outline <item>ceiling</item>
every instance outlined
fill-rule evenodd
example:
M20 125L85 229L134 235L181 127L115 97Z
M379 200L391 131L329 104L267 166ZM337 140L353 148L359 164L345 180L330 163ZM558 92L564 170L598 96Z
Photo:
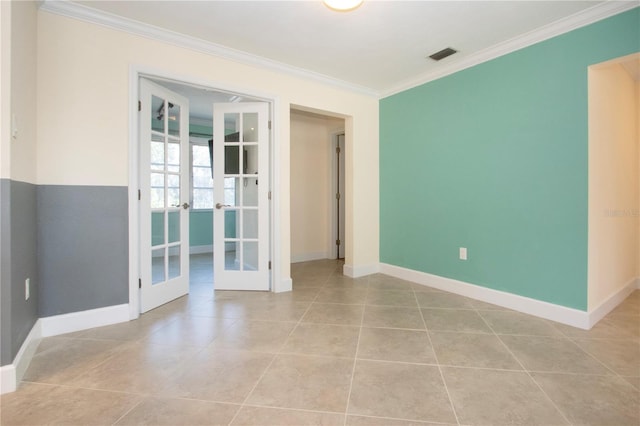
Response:
M355 11L343 13L330 10L317 0L277 1L85 1L72 2L78 6L83 6L208 42L231 53L322 78L326 78L380 96L427 81L429 77L490 50L549 27L553 23L586 14L602 5L603 1L481 1L385 1L367 0ZM439 62L432 61L428 56L446 47L456 49L458 53Z

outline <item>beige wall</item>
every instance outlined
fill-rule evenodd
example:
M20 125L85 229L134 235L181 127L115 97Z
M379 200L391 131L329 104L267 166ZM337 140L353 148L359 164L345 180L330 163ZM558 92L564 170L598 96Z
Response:
M2 50L2 63L0 91L2 100L1 113L2 126L0 157L1 177L23 182L36 183L36 149L37 143L36 128L36 106L37 12L36 3L31 1L23 2L2 2L0 19L2 20L1 38ZM12 123L16 124L17 134L13 138L12 131Z
M332 220L331 185L332 172L331 139L334 132L344 129L344 120L292 110L291 116L291 262L328 258L331 252L330 241L330 228Z
M11 153L10 148L10 114L11 58L11 2L0 2L0 178L10 178L10 157Z
M42 184L125 186L129 184L129 117L130 67L158 70L191 81L207 82L216 87L231 89L250 94L269 95L278 100L275 121L278 136L273 148L281 166L276 170L279 186L273 190L280 211L281 245L279 262L285 277L289 276L290 242L290 133L289 112L292 104L329 112L346 117L347 143L350 147L349 159L358 158L346 166L353 185L346 190L354 195L346 213L353 219L347 222L348 241L347 250L347 263L357 269L378 264L378 198L378 99L278 72L237 63L191 50L41 11L39 15L38 40L38 182Z
M638 129L639 106L637 84L626 70L618 62L590 67L589 72L589 231L588 310L594 310L640 275L640 218L639 214L640 200Z

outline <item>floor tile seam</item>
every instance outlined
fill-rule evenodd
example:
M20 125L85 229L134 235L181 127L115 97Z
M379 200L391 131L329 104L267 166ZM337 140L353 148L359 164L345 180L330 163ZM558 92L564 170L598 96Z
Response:
M454 404L441 366L434 346L430 334L422 309L421 307L419 310L421 318L427 334L428 341L434 356L440 377L442 382L452 411L457 425L460 425L460 420ZM413 291L416 301L419 305L418 297L416 291Z
M82 372L79 372L70 379L70 382L73 383L79 379L82 376L94 371L115 357L118 353L122 353L125 349L118 347L119 348L110 349L106 350L107 354L104 359L94 365L91 366ZM127 343L139 343L136 341L124 341ZM70 385L68 386L79 388L83 388L77 386ZM76 366L74 362L74 368Z
M347 417L351 416L352 417L361 417L375 419L387 420L407 422L411 422L420 424L431 425L438 425L449 426L454 424L452 423L448 423L440 422L432 420L424 421L426 420L421 420L405 418L388 417L378 416L368 414L364 414L352 413L347 412L346 415Z
M119 390L109 389L97 388L60 383L54 383L38 382L31 380L24 380L20 383L25 383L32 384L48 386L53 387L59 387L68 389L85 390L99 392L103 392L115 394L122 394L136 396L146 397L150 397L154 395L154 394L135 392Z
M272 357L268 365L262 372L260 376L253 386L251 390L247 394L242 403L241 406L244 406L250 398L269 370L289 340L291 336L301 323L303 318L309 311L313 305L312 301L307 307L287 336L287 337L283 342L276 353L272 355ZM229 423L229 424L233 424L241 409L239 409ZM316 294L316 299L318 296Z
M411 306L407 305L403 305L385 304L378 304L367 303L363 304L366 306L379 307L387 307L406 308L420 308L412 305Z
M273 354L269 363L263 371L260 376L251 389L247 394L240 405L243 406L249 399L257 387L271 367L277 358L277 354ZM238 409L233 417L229 423L229 425L233 424L233 423L240 412L242 408Z
M528 337L558 337L556 336L537 335L531 334L514 334L502 333L498 334L493 331L488 332L470 331L446 330L441 330L429 328L428 331L437 333L450 334L459 334L482 335L489 335L497 337L498 336L505 336Z
M613 374L610 375L619 376L620 376L617 372L610 367L603 361L602 361L594 355L593 355L585 349L584 349L576 342L573 339L569 338L568 340L577 348L589 357L594 360L602 366L607 370Z
M353 388L353 384L355 376L355 372L357 363L360 344L366 308L366 304L362 310L360 319L360 323L358 329L358 334L355 353L352 368L349 386L345 408L344 426L347 426L347 417L346 413L348 413L350 405L351 396ZM366 288L365 298L368 297L369 292L369 288ZM368 277L367 282L368 284Z
M483 320L486 324L494 333L500 342L509 353L516 361L520 365L524 372L535 385L544 396L546 398L562 417L565 420L566 424L571 425L572 423L568 418L566 414L560 408L551 397L534 378L531 373L514 353L502 339L500 335L496 334L494 329L484 317L480 315Z
M335 411L317 410L301 408L297 408L277 406L273 406L260 404L248 403L241 404L241 408L246 408L244 407L253 408L276 409L294 411L306 413L323 414L339 415L346 416L346 412Z
M112 423L113 426L117 425L119 421L120 421L124 418L136 408L142 404L147 398L148 397L142 397L141 399L128 410Z
M477 309L468 307L452 307L432 306L420 306L419 304L419 309L422 310L426 309L429 310L454 310L469 311L473 311L479 313Z
M171 396L155 395L151 395L146 397L149 398L164 400L179 400L199 402L215 404L225 405L237 407L238 409L242 407L242 403L233 402L218 400L205 399L193 397L181 396Z
M314 354L295 352L290 352L280 351L282 352L275 353L275 355L292 356L306 357L315 358L327 359L340 360L347 360L351 361L355 359L355 357L349 356L324 355L322 354Z
M399 364L404 365L421 366L438 367L439 363L430 363L426 362L422 363L421 362L403 361L383 359L368 358L364 358L356 357L356 361L363 361L375 363Z

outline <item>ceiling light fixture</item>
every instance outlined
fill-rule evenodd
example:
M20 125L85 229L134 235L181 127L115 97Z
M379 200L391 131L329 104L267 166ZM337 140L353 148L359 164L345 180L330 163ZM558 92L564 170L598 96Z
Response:
M346 12L354 10L360 6L363 2L363 0L322 0L325 5L332 10L342 12Z

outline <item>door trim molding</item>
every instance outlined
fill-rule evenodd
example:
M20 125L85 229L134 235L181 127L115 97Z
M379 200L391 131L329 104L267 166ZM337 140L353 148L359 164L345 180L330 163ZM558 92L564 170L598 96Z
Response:
M128 185L129 281L129 319L139 318L140 312L140 294L138 286L138 281L140 274L139 252L140 248L139 237L140 225L138 201L139 177L139 151L138 147L139 129L138 117L139 83L140 78L162 79L175 81L204 88L240 94L261 100L270 104L269 118L272 122L272 127L270 135L270 188L272 192L272 197L270 207L270 255L273 267L271 271L271 291L276 292L291 290L290 277L283 277L280 261L282 258L280 237L282 233L280 222L281 210L279 204L279 196L280 180L279 176L275 171L280 169L280 159L276 153L280 136L281 101L276 95L245 87L240 87L221 81L207 80L190 75L174 73L164 69L137 64L132 64L129 68L129 175Z

